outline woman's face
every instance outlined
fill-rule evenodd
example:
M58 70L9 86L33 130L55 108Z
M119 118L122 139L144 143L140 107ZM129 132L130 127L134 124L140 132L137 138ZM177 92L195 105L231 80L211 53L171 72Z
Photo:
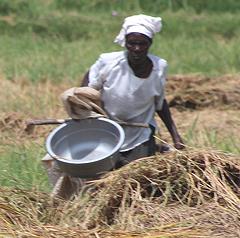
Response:
M147 57L148 51L151 45L151 39L144 35L140 33L131 33L126 36L126 44L125 46L128 51L128 58L131 63L136 64L140 64L145 61Z

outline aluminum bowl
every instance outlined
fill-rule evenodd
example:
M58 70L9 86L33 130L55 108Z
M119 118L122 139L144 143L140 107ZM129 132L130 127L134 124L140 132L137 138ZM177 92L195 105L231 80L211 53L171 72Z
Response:
M75 177L86 178L96 178L100 175L114 168L118 158L120 148L124 141L125 135L121 126L117 123L109 119L103 118L99 118L97 119L71 120L55 128L48 136L46 140L46 147L48 154L56 160L61 170L67 174Z

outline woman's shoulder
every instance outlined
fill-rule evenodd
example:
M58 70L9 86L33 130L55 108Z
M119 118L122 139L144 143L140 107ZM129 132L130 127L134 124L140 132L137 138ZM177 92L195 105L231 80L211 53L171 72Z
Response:
M118 51L116 52L102 53L99 58L101 60L106 63L115 61L116 60L120 60L125 58L125 56L124 51Z
M153 61L153 64L155 68L159 69L166 68L168 66L168 62L164 59L160 57L155 55L149 54L150 59Z

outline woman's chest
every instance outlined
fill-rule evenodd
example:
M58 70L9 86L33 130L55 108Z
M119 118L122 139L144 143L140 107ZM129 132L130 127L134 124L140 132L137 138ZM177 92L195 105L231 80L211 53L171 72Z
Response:
M106 79L103 86L103 91L106 92L114 94L119 97L124 98L124 97L129 98L133 98L137 97L148 98L154 96L156 93L156 77L153 72L148 78L141 78L137 77L130 71L126 68L122 67L118 67L114 69L113 69L106 78Z

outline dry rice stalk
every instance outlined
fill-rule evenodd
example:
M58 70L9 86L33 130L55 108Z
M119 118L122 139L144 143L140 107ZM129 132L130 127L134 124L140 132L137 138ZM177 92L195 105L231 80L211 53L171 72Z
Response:
M67 202L55 199L51 200L49 195L34 191L12 190L1 189L0 202L0 231L19 235L24 233L23 237L46 237L82 237L75 234L80 234L84 237L135 237L147 237L149 231L149 237L163 236L168 237L238 237L240 229L240 160L235 156L217 152L194 150L182 152L176 152L154 157L144 158L109 173L101 179L85 187L78 196ZM116 236L116 230L123 230L126 234ZM143 232L146 236L140 236Z
M206 236L200 235L200 231L196 231L192 229L177 229L172 232L159 231L143 232L138 232L116 231L104 231L106 230L96 232L84 231L75 227L71 228L65 228L57 226L45 226L41 227L29 227L24 229L9 231L0 232L0 237L7 237L11 238L16 237L22 237L27 238L31 237L42 238L55 238L61 237L68 238L115 238L113 237L120 238L158 238L162 237L167 238L201 238Z
M104 224L112 225L116 223L116 218L118 223L135 224L134 217L142 205L141 203L157 202L159 207L165 207L176 203L193 207L198 206L213 201L217 203L228 207L235 211L240 215L239 207L240 201L240 176L240 161L233 156L223 154L214 152L193 151L183 153L179 152L169 155L144 158L128 165L119 170L111 172L105 177L95 183L90 192L85 194L86 204L83 200L82 196L77 197L72 203L67 203L64 209L65 214L63 222L69 223L81 219L85 228L90 227L95 227ZM84 209L88 211L88 215L85 220Z

